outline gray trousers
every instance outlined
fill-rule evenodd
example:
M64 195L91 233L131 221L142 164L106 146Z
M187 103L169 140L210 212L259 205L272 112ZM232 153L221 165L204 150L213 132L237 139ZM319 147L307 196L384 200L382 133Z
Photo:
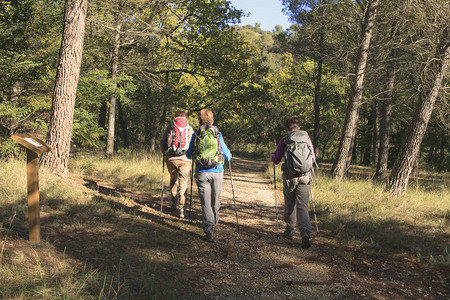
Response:
M203 222L202 227L205 233L210 232L218 224L219 218L220 201L219 197L222 189L223 173L203 172L198 172L195 174L195 178L197 185L202 208Z
M311 180L309 174L301 177L288 178L284 173L283 176L283 190L285 202L284 213L284 219L287 225L286 230L294 230L297 224L302 236L306 235L310 237L311 230L311 226L308 209L309 195L311 189L310 182Z

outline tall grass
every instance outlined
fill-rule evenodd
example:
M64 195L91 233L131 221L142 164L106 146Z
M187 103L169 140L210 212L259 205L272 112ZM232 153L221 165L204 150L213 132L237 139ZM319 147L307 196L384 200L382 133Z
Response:
M429 183L416 181L410 186L403 198L392 197L386 190L384 184L376 183L364 176L357 179L346 179L341 181L333 180L327 172L317 172L318 180L312 186L314 200L321 230L336 238L336 243L354 247L360 247L370 249L374 251L391 251L411 255L417 258L446 264L450 263L450 258L448 246L450 241L449 213L450 209L450 195L447 185L448 173L439 185L435 184L433 189L429 189ZM276 172L277 182L282 190L282 173L278 166ZM273 179L273 171L271 163L267 168L266 175ZM366 167L365 173L369 174L373 171ZM428 178L432 178L430 174L426 174ZM358 170L363 174L365 170Z
M159 153L138 152L130 152L120 153L112 158L107 160L102 154L94 155L79 155L73 158L71 162L70 169L73 173L78 173L87 178L95 179L100 181L105 179L108 183L112 183L118 188L128 188L143 191L156 190L161 188L162 170L162 155ZM165 184L169 183L169 176L165 166Z
M27 191L26 162L22 160L3 162L0 171L0 216L2 220L0 224L1 250L0 255L0 299L99 299L88 291L103 281L103 275L85 266L78 261L66 257L64 253L60 253L55 247L44 241L39 244L34 245L22 242L27 238L28 227L27 222ZM71 182L71 178L61 179L45 168L40 168L39 174L41 218L48 216L51 212L63 213L75 206L86 203L89 198L80 188L78 184Z
M16 212L18 221L26 219L27 207L27 186L26 161L11 161L9 162L2 162L2 167L0 170L0 208L1 206L0 216L4 220L6 220ZM86 195L76 185L70 184L70 178L59 178L47 169L40 167L39 174L40 198L41 208L43 212L63 206L67 206L87 201Z
M185 240L189 237L181 231L173 229L178 223L168 227L134 216L132 212L124 213L125 209L120 206L113 206L106 195L99 195L85 187L85 179L95 180L110 185L114 188L122 187L136 191L148 192L152 189L160 190L161 184L162 156L157 154L131 153L123 153L110 160L105 159L99 155L76 156L71 158L69 174L64 178L59 178L44 168L40 169L41 229L43 239L40 244L33 245L27 242L27 217L26 164L22 161L3 162L0 171L0 215L4 221L0 229L1 254L0 267L0 299L117 299L119 294L132 299L175 298L180 284L184 279L174 276L185 264L182 258L177 257L167 262L154 260L158 253L163 253L167 250L173 256L173 249L182 248ZM191 289L187 286L183 291L187 297L195 298ZM53 242L47 242L45 235L52 231ZM165 180L167 188L169 179L166 168ZM124 252L124 247L129 247L132 251ZM16 212L17 216L13 221L11 217ZM105 266L102 261L108 262Z
M42 244L38 250L30 249L11 251L8 263L2 263L0 266L0 280L2 284L0 288L0 297L3 299L98 299L97 297L89 293L89 287L94 286L102 281L101 274L78 263L60 256L60 254L55 252L49 244ZM36 251L47 253L47 258L43 261L40 254Z
M255 158L261 159L267 157L271 151L276 148L276 145L272 143L263 144L261 143L257 143L239 142L228 146L232 151L233 155L241 157L246 157Z
M3 206L16 202L16 199L26 197L26 163L22 161L11 161L9 162L1 162L0 175L0 205Z

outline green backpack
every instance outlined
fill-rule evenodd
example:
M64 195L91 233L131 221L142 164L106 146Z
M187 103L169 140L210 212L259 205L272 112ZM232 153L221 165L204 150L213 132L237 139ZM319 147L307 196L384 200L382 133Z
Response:
M215 167L220 163L223 163L223 156L221 147L220 142L220 137L218 128L212 125L207 124L200 126L196 133L196 139L195 143L196 155L195 154L196 163L201 167L205 169L209 169Z

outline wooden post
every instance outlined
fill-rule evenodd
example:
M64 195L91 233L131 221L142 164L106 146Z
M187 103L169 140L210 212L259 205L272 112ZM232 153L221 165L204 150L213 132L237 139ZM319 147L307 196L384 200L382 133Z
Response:
M40 216L39 195L38 154L26 148L27 156L27 176L28 208L29 239L30 242L40 242Z
M39 175L38 158L39 154L52 150L52 147L35 137L29 134L24 133L22 134L16 134L11 136L11 138L26 148L27 158L27 188L28 210L29 237L29 241L39 243L40 241L40 215L39 192Z

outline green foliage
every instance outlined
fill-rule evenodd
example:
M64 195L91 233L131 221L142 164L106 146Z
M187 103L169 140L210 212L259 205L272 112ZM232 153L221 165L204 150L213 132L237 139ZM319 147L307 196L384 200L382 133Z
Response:
M61 3L46 0L32 1L4 1L0 2L0 58L0 134L2 138L0 145L2 149L0 158L11 155L13 150L7 141L10 135L16 132L30 132L45 136L46 126L46 118L51 106L50 95L54 76L59 44L59 36L62 23L62 7Z
M323 160L332 160L337 147L341 125L345 117L346 101L353 75L354 54L358 49L361 8L356 2L347 0L337 1L283 1L284 11L296 24L284 31L279 25L272 31L262 31L259 24L244 26L235 25L244 12L234 8L230 1L187 1L101 0L89 2L82 67L78 88L73 134L73 144L88 148L103 148L110 99L113 94L118 100L115 142L118 149L122 147L155 149L164 127L172 118L176 110L187 110L191 123L196 125L196 112L206 107L214 111L216 123L232 144L276 142L284 133L283 122L286 117L295 115L302 120L302 127L312 135L314 128L314 104L319 61L323 65L320 98L319 156ZM51 108L51 100L60 44L64 2L46 0L2 1L0 7L0 68L0 133L3 158L17 152L4 142L15 132L29 132L45 136ZM427 66L426 62L436 50L432 40L442 35L447 14L445 10L434 12L433 1L422 6L414 0L408 7L402 1L381 4L371 52L357 141L358 158L371 144L374 101L382 101L386 83L384 71L391 51L396 53L397 78L395 100L398 109L393 109L390 160L394 159L405 134L423 80L419 75ZM422 150L421 162L445 169L448 150L448 129L445 113L435 113L432 117ZM111 57L116 24L121 25L118 76L111 80ZM444 95L437 104L440 112L447 110ZM437 146L434 136L443 137ZM431 24L435 20L435 26L423 26L419 24Z
M16 142L9 138L6 138L0 137L0 146L1 144L0 151L0 160L3 160L4 158L8 158L11 154L18 150L18 146Z
M76 109L74 114L73 131L72 141L77 145L90 148L98 148L102 146L101 139L106 135L106 131L102 128L97 125L97 120L93 118L95 117L91 112L87 111L82 108Z

